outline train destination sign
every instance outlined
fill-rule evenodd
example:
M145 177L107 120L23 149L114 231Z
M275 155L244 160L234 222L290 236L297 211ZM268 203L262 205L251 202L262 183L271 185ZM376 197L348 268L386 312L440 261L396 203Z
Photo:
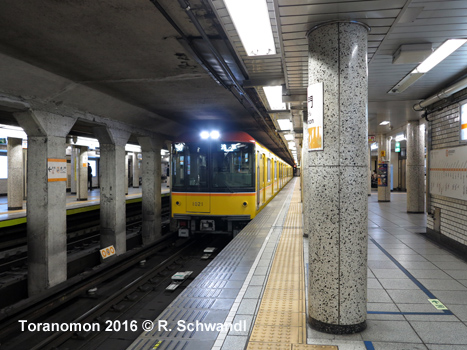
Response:
M307 95L307 102L308 116L307 120L308 128L308 150L311 151L323 150L323 101L323 93L324 85L322 82L314 84L308 86Z

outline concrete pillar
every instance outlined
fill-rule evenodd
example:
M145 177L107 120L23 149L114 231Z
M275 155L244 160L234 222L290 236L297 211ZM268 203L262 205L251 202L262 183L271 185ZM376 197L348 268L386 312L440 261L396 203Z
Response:
M66 183L67 179L66 166L66 137L77 119L40 111L29 111L13 114L28 136L28 158L27 173L28 183L27 206L28 266L28 286L29 296L37 294L67 279L66 196Z
M378 175L378 202L390 202L391 198L390 179L390 163L391 145L390 141L385 134L381 135L381 134L377 136L378 148L378 169L376 170ZM383 174L386 173L386 175Z
M133 188L139 188L139 180L140 174L139 161L138 157L139 153L134 152L133 155Z
M368 165L367 140L368 133L367 120L367 35L368 29L364 24L336 21L317 26L308 32L309 46L309 84L323 83L323 113L322 150L308 150L307 168L305 169L305 201L308 209L304 216L309 216L309 244L308 321L313 328L327 333L340 334L355 333L366 329L367 277L367 221L368 217L367 202L367 169Z
M142 149L142 231L143 245L151 243L155 241L161 237L161 153L162 141L148 137L138 137L138 141Z
M125 152L125 187L125 195L128 195L128 184L129 180L128 171L129 173L128 163L130 156L128 152Z
M27 149L23 149L23 199L26 200L27 200Z
M22 209L23 205L23 158L22 139L18 138L8 137L7 151L8 163L7 195L8 210L17 210Z
M78 172L78 163L79 165L78 158L79 152L77 146L72 145L71 148L71 157L70 155L71 161L71 172L70 193L72 194L76 194L77 192L77 183L79 175Z
M77 149L78 159L76 163L77 175L76 197L78 201L84 201L88 199L88 146L78 146Z
M100 193L100 244L102 249L113 245L118 256L126 251L126 204L124 180L125 158L125 146L131 134L126 131L102 127L95 127L94 132L98 139L100 144L100 169L99 173Z
M424 201L425 191L424 166L425 129L424 124L420 124L419 121L410 121L407 126L407 160L406 164L407 174L407 213L424 213L425 205Z

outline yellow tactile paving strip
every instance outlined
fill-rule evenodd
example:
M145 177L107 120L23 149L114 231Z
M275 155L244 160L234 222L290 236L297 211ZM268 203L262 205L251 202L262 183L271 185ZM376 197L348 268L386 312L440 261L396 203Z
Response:
M266 286L248 345L247 350L337 350L338 346L320 345L306 345L306 325L305 284L303 249L303 237L299 183L297 181L294 191L281 236L274 258Z

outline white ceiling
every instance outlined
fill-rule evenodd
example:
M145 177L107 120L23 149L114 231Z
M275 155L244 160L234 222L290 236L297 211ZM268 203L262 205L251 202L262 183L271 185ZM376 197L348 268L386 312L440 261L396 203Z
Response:
M332 0L268 0L270 17L275 35L277 54L271 57L247 57L236 33L222 0L188 0L191 10L213 45L231 68L239 86L235 87L232 79L221 68L209 46L177 0L83 0L79 1L31 0L2 0L0 4L0 95L15 96L30 102L66 106L155 131L172 138L184 131L199 129L205 125L246 130L268 147L288 158L286 144L275 130L274 118L285 116L269 112L261 89L251 87L266 83L279 82L285 84L288 99L292 101L292 117L296 131L301 130L301 116L307 83L308 45L305 34L312 26L325 21L340 19L358 20L370 26L368 49L369 93L369 133L388 132L390 127L379 127L378 122L390 119L392 128L399 128L409 120L421 117L411 109L414 103L428 97L467 74L467 45L461 48L401 94L387 94L390 89L418 64L392 64L392 56L401 44L431 43L434 49L448 38L467 38L467 1L373 0L364 1Z

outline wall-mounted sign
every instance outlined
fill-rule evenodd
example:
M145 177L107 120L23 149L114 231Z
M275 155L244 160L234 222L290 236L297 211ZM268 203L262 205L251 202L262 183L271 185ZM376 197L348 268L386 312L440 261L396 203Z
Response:
M113 245L110 246L105 248L104 248L100 250L101 256L104 259L116 254L115 249Z
M371 144L375 142L376 142L376 136L373 135L369 135L368 138L368 143Z
M316 83L308 86L307 95L307 102L308 116L307 120L308 128L308 150L310 151L323 150L323 133L324 97L323 99L324 91L324 83Z
M461 141L467 141L467 103L465 103L460 106L460 137Z
M380 153L380 157L385 157L386 155L386 151L385 150L381 150Z
M67 166L66 159L48 159L47 162L47 166L48 182L67 181Z
M6 145L7 143L7 138L0 138L0 145Z
M401 151L400 144L400 142L396 142L395 145L395 152L398 153Z

